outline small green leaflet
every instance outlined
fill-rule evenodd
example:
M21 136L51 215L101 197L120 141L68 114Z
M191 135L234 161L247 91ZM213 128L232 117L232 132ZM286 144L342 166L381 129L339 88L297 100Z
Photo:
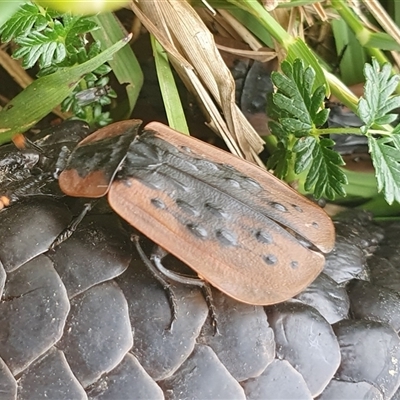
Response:
M390 137L385 137L377 139L369 135L368 140L369 148L373 159L373 163L376 171L376 176L378 184L378 192L384 191L385 198L389 205L395 201L400 202L400 152L399 141L398 139L394 140Z
M368 129L374 124L379 125L384 125L393 122L397 118L397 114L390 114L389 112L400 106L400 96L391 96L399 82L399 76L395 75L391 76L391 68L389 64L385 64L381 68L376 59L372 59L372 64L365 64L364 73L366 80L364 91L364 97L360 99L358 106L358 115Z
M50 17L43 15L38 7L30 2L28 2L20 6L16 13L2 25L0 29L1 41L5 43L10 41L18 37L23 37L28 35L35 26L35 31L41 31L46 28L51 19Z
M33 67L38 60L41 68L46 68L52 65L61 63L71 52L73 53L84 45L81 35L92 31L98 28L96 23L87 17L71 16L67 14L54 19L54 12L48 11L45 12L36 5L29 2L21 6L17 12L2 26L0 32L2 41L7 42L13 40L18 44L19 48L12 54L15 59L22 58L23 62L22 66L26 69Z
M22 65L24 69L32 68L39 59L39 64L41 68L49 67L53 63L57 64L62 62L65 58L67 54L65 44L59 40L59 36L55 30L46 30L42 32L32 32L29 36L18 38L16 39L16 43L21 47L13 53L13 58L22 58L23 62Z
M378 192L383 191L386 200L390 205L395 201L400 202L400 125L392 130L388 127L381 126L389 124L396 120L397 115L390 112L394 109L400 107L400 96L391 96L398 84L399 80L399 75L392 75L390 64L386 64L381 67L377 61L373 59L371 64L366 64L364 70L366 81L364 93L364 97L360 99L358 106L358 114L365 125L361 127L361 130L368 138L369 151L371 155L378 184ZM369 129L374 128L373 134Z
M307 171L307 177L305 183L305 189L313 192L317 198L324 196L333 200L337 194L345 195L343 185L347 183L346 176L340 168L344 163L340 155L330 148L335 144L332 140L318 137L316 129L324 125L330 112L323 107L326 91L324 86L319 86L314 91L315 71L310 67L305 68L302 60L296 59L292 65L286 61L282 63L282 73L274 72L271 77L273 82L277 89L273 96L272 115L279 116L269 123L270 130L278 139L277 151L271 156L268 162L268 167L274 169L276 175L282 178Z
M317 138L313 136L308 136L298 139L293 149L296 154L295 173L298 174L308 169L307 177L304 186L306 191L313 191L315 197L320 199L323 195L329 199L334 199L337 194L343 196L347 195L342 185L347 184L347 179L345 174L338 166L345 165L340 155L330 148L335 144L331 139L323 138Z

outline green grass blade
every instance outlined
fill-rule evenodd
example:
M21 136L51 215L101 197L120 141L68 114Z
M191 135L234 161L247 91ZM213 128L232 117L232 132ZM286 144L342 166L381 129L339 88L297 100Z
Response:
M143 84L143 74L136 57L130 46L126 46L113 56L109 63L119 83L122 85L126 84L126 91L129 105L127 110L122 113L125 117L129 117L135 105ZM126 36L126 33L114 15L108 12L99 14L91 18L102 28L91 33L94 39L100 41L103 50L108 48L117 41Z
M363 70L366 59L366 55L364 49L359 43L352 31L349 28L343 19L336 20L332 20L332 28L335 41L337 54L342 56L341 60L338 60L340 63L341 80L348 85L350 85L361 82L364 80Z
M176 86L175 81L167 55L163 48L155 38L151 34L151 40L159 84L169 125L174 129L184 133L189 134L189 130L187 125L185 116L178 91Z

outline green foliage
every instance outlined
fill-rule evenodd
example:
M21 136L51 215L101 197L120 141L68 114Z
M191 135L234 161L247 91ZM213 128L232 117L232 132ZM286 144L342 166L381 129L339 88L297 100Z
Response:
M282 63L282 73L272 73L272 80L276 87L270 113L275 119L268 124L272 134L276 136L278 143L276 151L270 158L268 166L274 169L277 176L288 179L305 172L306 176L304 187L306 191L313 192L316 198L325 197L333 200L336 195L344 196L347 179L341 167L344 163L342 157L333 150L334 142L326 136L331 133L349 134L349 128L324 129L323 126L327 120L329 112L324 106L324 87L318 87L314 90L314 73L310 67L305 68L303 62L297 59L293 65L286 62ZM391 75L390 64L381 65L373 58L372 64L366 64L364 70L366 81L364 95L358 103L357 114L364 124L358 129L351 129L352 133L364 135L368 138L369 149L375 169L378 186L378 191L383 191L386 200L390 205L394 201L400 202L400 124L393 129L389 124L395 122L397 115L391 112L400 107L400 96L392 96L398 84L400 77Z
M397 115L390 112L400 106L400 96L391 96L398 84L400 78L397 75L391 76L391 69L389 63L382 66L373 58L372 65L366 64L364 70L366 81L364 98L360 99L358 106L358 115L365 125L361 126L361 130L368 138L369 149L375 169L378 186L378 192L383 191L386 201L391 204L395 201L400 202L400 124L393 129L370 129L377 125L383 125L392 123L396 120Z
M366 80L364 98L360 99L358 106L358 114L365 125L363 129L365 133L373 124L382 125L392 123L397 118L397 114L390 114L389 112L400 106L400 96L391 96L399 82L399 76L395 75L391 77L391 68L389 64L384 64L382 69L377 61L373 58L372 65L366 64L364 69L364 73Z
M60 68L57 72L38 78L9 102L6 107L0 111L0 144L10 140L16 133L20 133L28 129L49 113L55 107L71 94L81 78L102 65L109 60L122 48L129 42L131 36L127 36L113 44L98 55L81 64L77 64L71 67L66 67Z
M268 166L275 169L275 173L281 178L286 178L293 173L300 174L307 170L307 177L305 183L305 190L314 192L317 198L324 196L332 200L336 194L344 195L343 185L347 183L346 176L340 168L344 163L340 155L329 148L334 144L331 140L319 137L317 129L325 124L329 114L329 110L323 108L323 101L325 97L325 86L319 86L314 90L315 73L311 67L305 68L304 64L300 59L296 59L293 65L287 62L282 63L282 73L276 72L272 74L272 80L277 89L273 96L272 115L281 115L269 124L270 132L275 135L280 143L277 151L270 159Z
M1 41L6 42L13 40L18 46L12 56L17 59L22 59L22 65L26 70L38 64L40 69L37 76L44 76L55 72L61 68L84 63L101 53L99 42L89 44L86 35L99 28L90 17L74 16L67 14L60 14L50 10L46 10L35 4L28 2L21 6L18 10L0 29ZM84 77L69 98L65 100L64 110L72 110L75 116L85 120L94 125L104 125L111 122L109 113L103 111L103 107L111 103L111 98L115 96L115 91L101 91L108 84L108 78L104 80L104 75L108 74L112 69L105 64ZM80 104L77 95L80 91L85 91L94 87L103 95L94 97L91 103Z
M29 2L22 5L14 15L0 28L1 40L4 42L8 42L19 37L26 37L33 31L41 32L43 30L50 24L57 15L53 15L49 12L47 13L32 3Z

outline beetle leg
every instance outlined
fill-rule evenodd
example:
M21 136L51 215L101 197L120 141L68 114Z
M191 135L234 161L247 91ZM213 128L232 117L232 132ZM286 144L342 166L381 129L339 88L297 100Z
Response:
M218 327L218 323L216 311L212 294L212 290L210 285L209 284L209 283L204 281L202 288L203 295L206 301L208 307L211 323L213 327L214 332L214 336L219 336L220 334Z
M93 200L85 204L83 209L78 216L74 218L66 229L61 232L53 242L50 247L49 249L52 250L72 236L72 235L75 231L83 219L87 214L93 207L93 206L97 200Z
M159 246L155 246L149 261L142 249L140 254L143 260L142 253L146 258L146 265L148 265L155 277L157 273L157 279L161 274L163 282L165 282L165 278L185 285L196 286L201 288L209 310L209 314L214 331L214 335L219 335L217 316L210 285L205 281L199 277L192 277L172 271L164 267L161 261L165 256L169 254L166 250ZM134 240L138 242L137 235Z
M152 263L146 255L140 245L139 241L139 237L136 235L132 235L130 239L134 242L139 255L146 266L153 276L168 294L168 300L170 305L171 313L171 318L169 326L167 330L171 332L173 328L173 324L177 318L177 306L176 297L170 284L165 279L166 275L156 267Z
M198 277L197 278L184 275L170 270L164 267L161 262L162 258L169 254L169 253L159 246L157 246L150 258L153 262L159 271L169 279L173 280L179 283L187 285L200 287L208 307L210 319L214 330L214 335L219 335L217 316L212 294L211 286L205 281L202 278Z

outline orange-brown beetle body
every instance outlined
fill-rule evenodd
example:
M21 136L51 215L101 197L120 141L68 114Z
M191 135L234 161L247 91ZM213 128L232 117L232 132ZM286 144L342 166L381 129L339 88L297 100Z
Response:
M131 120L116 123L101 129L86 138L76 147L58 181L62 191L71 196L96 198L107 194L111 207L131 225L196 271L198 275L228 295L245 303L265 305L281 302L293 297L313 281L323 268L325 256L305 245L311 243L322 252L329 252L334 246L334 230L332 222L323 210L269 173L250 163L191 137L183 135L160 123L149 123L139 135L140 120Z

